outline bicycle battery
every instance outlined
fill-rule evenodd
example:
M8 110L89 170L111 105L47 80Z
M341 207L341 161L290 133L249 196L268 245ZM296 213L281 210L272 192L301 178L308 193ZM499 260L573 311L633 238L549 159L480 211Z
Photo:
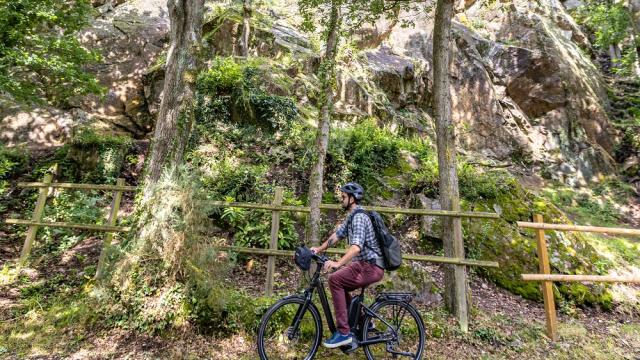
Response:
M349 325L351 329L356 329L359 322L361 313L360 310L361 310L360 305L363 299L363 295L360 295L352 297L349 307L348 312L348 319Z

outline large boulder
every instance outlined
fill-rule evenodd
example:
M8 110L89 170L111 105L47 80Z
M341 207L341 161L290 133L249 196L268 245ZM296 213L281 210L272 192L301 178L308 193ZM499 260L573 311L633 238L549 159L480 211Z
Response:
M129 123L128 128L134 130L134 135L140 136L151 130L153 121L145 95L142 79L147 69L158 60L168 43L170 27L165 0L144 1L140 0L133 0L124 3L107 1L104 6L110 6L103 15L95 20L90 27L80 34L80 38L87 47L99 50L103 57L103 61L89 69L109 91L104 98L96 97L88 97L83 100L81 105L87 112L98 115L102 121L116 119L116 123Z
M588 40L558 1L533 2L517 0L511 3L491 2L467 2L467 10L457 15L453 29L454 41L452 49L452 96L453 116L458 128L460 146L477 154L498 160L534 164L534 168L553 178L573 184L585 183L614 170L612 155L616 133L610 124L606 111L608 100L602 75L581 48L589 47ZM360 56L344 64L338 84L340 99L338 109L350 109L351 114L378 114L376 107L397 113L385 119L401 118L404 111L429 110L432 87L432 45L433 19L429 14L412 13L406 15L414 20L415 27L404 28L395 23L381 20L374 26L359 33L358 45L371 47ZM381 101L380 93L387 97Z
M66 111L47 106L34 107L18 104L6 99L0 99L0 141L6 146L25 146L31 149L40 149L61 146L72 136L74 126L88 122L88 116L84 111L77 109Z

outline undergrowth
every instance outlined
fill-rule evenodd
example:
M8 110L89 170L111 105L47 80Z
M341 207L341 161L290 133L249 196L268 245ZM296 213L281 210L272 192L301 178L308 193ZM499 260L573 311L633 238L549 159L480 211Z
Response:
M200 331L211 333L234 331L254 327L261 314L259 310L266 300L250 298L242 292L234 289L225 280L229 264L227 258L213 248L224 240L209 237L206 225L209 221L210 208L200 200L204 198L204 188L189 167L170 171L148 192L148 197L139 200L136 217L138 226L135 237L123 242L107 276L108 280L94 292L97 301L106 305L105 310L108 323L149 333L159 333L169 329L189 328L195 324Z

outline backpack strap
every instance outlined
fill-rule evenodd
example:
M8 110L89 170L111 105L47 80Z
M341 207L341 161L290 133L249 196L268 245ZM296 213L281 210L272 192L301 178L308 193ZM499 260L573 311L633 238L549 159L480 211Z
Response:
M360 213L368 213L363 209L359 208L357 209L356 209L351 213L347 219L346 223L346 227L347 231L350 229L353 219L354 216Z
M352 224L353 218L356 214L362 213L366 214L370 221L372 226L372 229L374 233L374 237L376 241L378 240L375 231L373 221L370 215L366 210L359 208L355 210L354 210L352 214L348 217L346 225L347 232L350 228ZM383 253L379 253L372 248L368 243L367 241L364 241L364 246L373 252L377 255L381 257Z

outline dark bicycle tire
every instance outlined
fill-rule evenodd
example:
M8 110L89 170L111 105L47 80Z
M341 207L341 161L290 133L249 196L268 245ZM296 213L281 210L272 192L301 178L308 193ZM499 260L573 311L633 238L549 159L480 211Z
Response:
M398 300L383 300L372 305L371 310L394 327L398 325L393 322L395 314L399 315L404 314L399 320L399 326L401 332L412 330L418 338L414 341L408 341L402 345L411 349L401 348L396 350L400 351L411 350L412 356L404 356L394 357L392 353L387 352L386 343L362 346L368 360L383 359L422 359L425 345L425 327L422 319L416 308L410 304L406 302ZM369 340L376 336L383 334L389 334L391 330L384 323L372 316L366 316L363 322L363 327L362 337L363 341ZM403 322L407 313L410 316L408 324ZM374 329L370 329L370 324L373 320L376 325ZM401 334L400 342L394 346L399 346L403 339ZM394 315L389 317L389 312ZM397 313L395 308L398 309Z
M261 360L287 359L310 360L314 357L318 349L322 335L322 321L319 312L314 304L310 303L304 314L302 314L303 320L312 321L310 325L315 333L307 340L310 340L308 351L304 351L300 357L298 354L293 355L282 348L281 344L266 344L264 340L275 340L271 338L265 339L265 336L274 336L282 330L286 332L279 335L278 341L292 341L284 338L288 329L285 330L283 325L278 323L277 316L284 316L283 324L290 323L295 315L290 313L291 309L296 310L305 303L305 298L299 295L295 295L281 299L269 308L262 318L258 331L257 342L258 353ZM272 326L283 328L275 330L275 334L267 334L269 330L270 321L272 321ZM290 306L290 310L284 308Z

